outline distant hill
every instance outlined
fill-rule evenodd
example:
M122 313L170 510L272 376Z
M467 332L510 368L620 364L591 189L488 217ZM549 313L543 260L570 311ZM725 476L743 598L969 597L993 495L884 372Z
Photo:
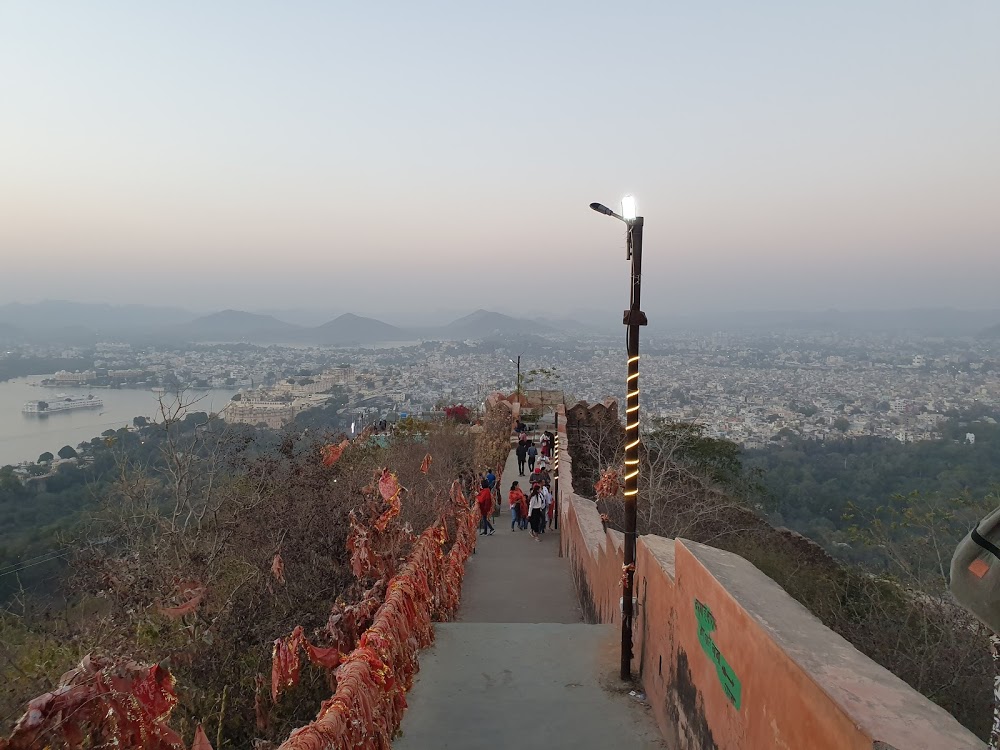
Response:
M472 313L456 320L440 329L437 333L442 337L448 339L480 339L510 335L548 333L554 330L550 325L530 320L512 317L501 313L480 309Z
M190 322L163 330L162 335L193 341L244 342L267 343L292 343L300 340L308 329L285 322L271 316L229 309L197 318Z
M348 312L320 326L308 330L305 335L309 342L319 345L331 346L374 343L392 341L403 341L415 338L415 333L383 322L376 319L363 317Z
M92 336L111 336L125 332L147 331L162 327L175 325L192 320L196 314L179 308L136 305L93 304L55 300L48 300L37 303L11 303L0 306L0 322L20 329L26 333L42 332L49 333L61 331L71 327L78 332L86 328Z

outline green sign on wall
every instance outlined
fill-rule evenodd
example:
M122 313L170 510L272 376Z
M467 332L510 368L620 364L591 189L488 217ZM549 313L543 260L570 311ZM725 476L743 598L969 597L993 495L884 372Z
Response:
M715 666L719 681L727 697L738 711L741 706L742 687L739 679L732 668L716 646L711 635L717 628L716 620L708 606L695 599L694 604L696 618L698 626L698 639L705 653Z

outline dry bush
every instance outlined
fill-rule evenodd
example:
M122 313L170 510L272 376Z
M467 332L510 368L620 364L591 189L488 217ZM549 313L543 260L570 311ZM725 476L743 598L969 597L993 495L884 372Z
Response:
M478 434L475 442L474 459L476 470L491 468L503 467L511 449L510 438L513 426L511 406L505 401L497 401L488 404L482 426L482 431Z
M74 562L73 586L78 608L87 610L59 638L75 647L58 656L68 662L56 667L64 672L82 652L164 663L176 677L180 702L170 723L190 739L197 723L203 723L219 750L223 747L247 747L256 739L279 741L293 729L310 721L331 690L326 670L304 665L301 682L270 707L271 644L301 624L311 639L321 641L333 604L357 601L366 586L351 573L346 545L351 511L367 519L373 493L364 493L383 466L392 469L405 489L399 523L418 532L437 519L448 504L448 488L461 469L471 467L472 441L452 426L432 426L422 441L405 436L383 448L356 441L333 467L322 464L323 440L286 434L274 449L263 449L220 426L208 425L192 434L172 433L163 442L163 459L140 467L122 456L119 478L88 535L107 539L109 543L90 548ZM265 729L256 727L255 701L260 692L268 721ZM392 555L405 558L412 536L401 532ZM272 561L279 552L284 566L282 583L272 573ZM28 683L18 697L21 706L38 692ZM428 473L419 467L426 453L434 456ZM160 427L170 433L176 417L169 416Z

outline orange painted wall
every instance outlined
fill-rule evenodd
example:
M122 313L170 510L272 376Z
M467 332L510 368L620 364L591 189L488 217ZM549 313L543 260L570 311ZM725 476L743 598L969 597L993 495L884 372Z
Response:
M667 745L674 750L699 750L703 748L781 750L871 750L877 740L880 748L906 750L985 747L952 717L869 660L813 618L763 574L737 556L681 540L641 536L637 546L635 590L639 605L635 620L633 673L638 673ZM560 419L560 541L577 577L578 590L586 593L598 622L620 622L622 535L602 528L595 503L572 493L572 460L566 449L565 419ZM742 684L739 710L726 696L715 665L700 643L695 598L710 609L717 626L710 638ZM830 664L815 656L804 660L802 646L813 641L820 652L829 645ZM748 612L757 590L774 611ZM740 581L742 605L720 579ZM782 643L794 643L793 654ZM813 670L802 666L811 659Z
M814 750L870 750L873 740L857 727L841 707L833 703L814 681L794 664L726 590L691 554L679 540L675 545L677 580L672 586L672 616L676 623L671 662L676 669L680 651L685 652L694 684L700 687L706 721L718 748L810 748ZM726 697L715 667L699 642L694 602L696 598L710 609L717 623L717 630L710 636L741 682L742 701L738 710ZM643 617L648 631L643 635L654 644L660 640L656 620ZM651 574L660 566L649 565L642 569ZM666 693L661 699L666 701L672 698ZM650 665L644 664L644 675Z

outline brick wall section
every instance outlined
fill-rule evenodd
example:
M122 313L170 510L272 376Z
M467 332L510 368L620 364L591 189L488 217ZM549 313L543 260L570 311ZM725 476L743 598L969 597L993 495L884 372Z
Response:
M769 578L737 555L686 540L644 535L638 541L635 592L639 604L635 619L633 672L639 674L666 743L671 750L733 749L820 750L935 750L981 748L985 746L950 715L852 647L846 640L827 628ZM594 503L573 493L571 458L562 414L560 418L560 536L563 555L568 555L585 612L594 622L619 623L623 535L603 528Z

